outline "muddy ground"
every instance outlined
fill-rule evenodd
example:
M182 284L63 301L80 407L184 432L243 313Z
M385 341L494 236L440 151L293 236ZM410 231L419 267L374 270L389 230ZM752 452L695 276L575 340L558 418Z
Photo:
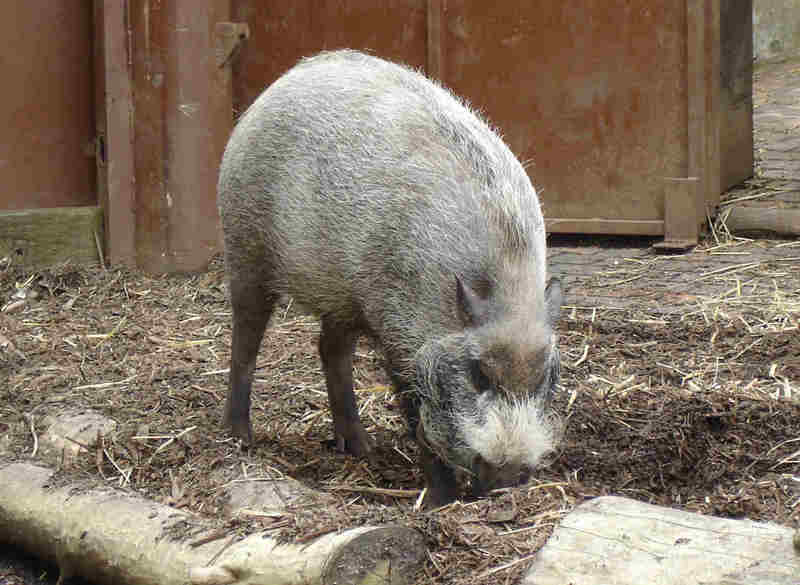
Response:
M268 528L291 540L367 523L402 522L419 528L427 536L430 556L419 583L514 583L561 516L586 499L606 493L717 516L763 520L800 528L800 263L760 264L736 271L733 293L712 303L678 306L656 312L649 308L564 307L559 326L563 381L553 407L565 426L560 449L528 485L430 514L412 510L424 478L416 464L416 451L381 367L380 352L364 341L356 352L355 377L364 423L377 443L378 457L372 464L335 451L316 345L319 325L287 303L276 315L260 352L253 399L254 447L245 452L221 427L230 337L230 313L222 264L217 260L201 275L153 277L132 271L62 267L40 272L25 271L6 261L0 273L0 409L0 460L29 458L46 414L94 408L119 422L119 430L81 460L77 467L62 472L65 480L76 475L137 492L167 504L223 520L224 485L233 479L290 476L337 497L341 505L298 509L271 524L228 523L231 533ZM24 582L9 569L5 574L0 561L0 585ZM637 282L614 284L616 291L634 296ZM765 246L796 246L796 241L765 241ZM597 275L594 284L620 277Z

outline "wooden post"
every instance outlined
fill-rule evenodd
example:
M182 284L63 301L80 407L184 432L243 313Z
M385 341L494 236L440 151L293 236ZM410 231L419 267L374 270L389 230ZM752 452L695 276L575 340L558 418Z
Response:
M169 28L168 35L170 49L166 56L166 92L165 101L167 170L165 174L168 228L164 263L162 269L166 271L191 271L203 269L218 249L219 220L216 205L216 187L219 164L230 127L232 104L229 90L225 101L219 99L219 68L217 64L215 34L217 22L228 20L227 2L219 0L170 0L171 11L167 19Z
M676 250L688 249L698 242L701 226L705 221L708 209L719 202L721 186L720 171L719 109L720 97L720 35L719 0L686 0L686 36L687 154L686 177L666 178L665 191L665 206L664 241L654 246L659 249Z
M697 190L693 195L695 202L695 213L685 217L684 221L690 221L699 224L704 216L704 203L707 186L706 161L707 157L706 122L707 93L706 76L706 65L707 61L705 39L706 28L705 23L705 4L707 0L687 0L687 79L688 123L688 160L687 177L696 179ZM680 232L687 232L686 228Z
M150 272L201 271L219 248L216 181L218 167L231 124L231 93L216 61L216 23L229 19L230 3L225 0L96 0L103 8L95 7L96 16L100 11L103 24L105 119L105 134L97 139L106 161L100 177L106 176L107 194L102 202L106 212L109 256L112 263L135 264Z
M722 190L722 175L720 129L720 120L722 115L721 102L721 31L720 0L705 0L704 5L705 14L704 19L705 29L704 38L706 59L704 76L706 104L705 111L706 118L705 131L705 189L701 221L705 218L707 211L714 207L719 203Z
M116 0L97 0L95 6L96 34L103 41L98 43L103 56L94 61L104 67L97 72L96 84L100 87L96 94L104 97L102 108L98 108L98 134L96 148L99 184L98 191L100 202L105 212L106 256L112 264L134 265L135 261L135 192L133 134L133 102L130 69L128 1Z

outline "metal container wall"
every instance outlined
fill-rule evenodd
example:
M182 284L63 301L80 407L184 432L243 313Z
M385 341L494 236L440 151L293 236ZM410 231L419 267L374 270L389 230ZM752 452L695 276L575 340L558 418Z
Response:
M536 3L453 0L357 0L270 2L251 0L31 0L16 4L12 16L1 25L9 50L0 58L6 75L0 151L0 210L97 204L98 198L105 212L109 259L160 272L201 268L218 246L215 188L217 166L235 114L244 110L265 87L302 57L324 49L357 48L423 69L483 110L524 163L541 194L550 231L658 235L679 243L695 241L707 210L718 202L720 191L752 174L752 1L721 0L621 0ZM234 30L242 41L244 45L225 41Z
M721 161L720 150L734 154L747 150L738 141L749 121L735 113L740 133L720 135L720 63L720 13L733 3L710 0L661 1L643 0L576 1L540 3L427 0L376 3L354 0L323 2L264 3L253 0L233 0L233 19L249 23L252 34L234 67L234 105L241 112L268 85L302 56L323 50L350 46L423 68L484 111L526 166L542 197L550 231L658 235L682 241L694 240L709 208L718 202L723 166L728 177L747 177L752 170L743 156L731 154Z
M233 0L232 20L249 24L250 38L233 64L234 112L241 112L272 82L304 56L309 56L324 49L351 48L365 49L385 58L404 62L414 67L426 68L427 4L425 0L389 0L378 2L359 0L345 0L318 2L307 0L287 2L264 2L257 0Z
M532 180L541 192L551 231L645 233L663 233L665 177L685 177L687 164L687 104L685 31L686 11L684 3L617 0L603 2L498 3L448 2L446 53L447 84L489 114L519 158L527 163ZM596 227L596 220L609 220Z
M4 77L0 123L3 130L0 142L0 209L12 210L17 209L86 205L96 204L94 146L93 64L92 55L92 0L27 0L13 3L0 23L0 32L6 48L0 56L0 64Z

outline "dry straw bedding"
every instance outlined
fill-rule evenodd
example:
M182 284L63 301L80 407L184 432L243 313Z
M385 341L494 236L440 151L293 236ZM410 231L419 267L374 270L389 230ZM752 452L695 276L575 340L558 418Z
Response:
M586 498L609 493L714 515L768 520L800 527L800 263L741 260L718 272L709 269L696 277L729 285L716 297L699 297L668 312L633 306L620 310L598 306L566 307L559 328L563 362L562 388L554 404L566 428L560 450L528 486L499 493L484 501L459 503L429 514L412 508L424 479L414 463L417 453L381 368L379 352L366 343L359 345L354 366L362 419L379 446L376 461L369 463L333 451L324 385L316 353L317 323L286 305L276 314L258 360L252 412L257 443L244 452L220 428L230 337L230 313L220 261L201 275L153 277L130 271L60 267L31 274L4 263L0 273L0 449L6 459L31 457L46 414L93 408L113 418L120 425L72 469L61 472L64 482L78 477L129 489L163 502L219 520L224 538L258 529L269 529L287 539L307 540L319 534L361 524L399 522L419 528L429 541L429 559L419 583L513 583L562 516ZM306 498L284 515L224 520L225 486L234 481L266 481L289 475L335 499L336 505L316 505ZM655 257L623 264L622 272L594 274L590 284L632 296L662 260ZM710 254L724 245L742 251L748 243L725 236L691 254ZM796 242L760 242L760 247L795 246Z

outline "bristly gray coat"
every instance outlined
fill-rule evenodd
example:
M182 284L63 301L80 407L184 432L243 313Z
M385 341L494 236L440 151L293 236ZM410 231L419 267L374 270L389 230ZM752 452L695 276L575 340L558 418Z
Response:
M320 347L338 446L361 456L370 453L370 440L359 420L352 388L352 351L360 333L377 339L385 355L388 372L404 400L410 424L416 430L429 488L428 503L445 502L457 496L457 474L467 474L477 491L520 481L553 445L557 431L546 404L558 378L559 359L553 327L560 303L559 283L546 289L545 228L536 192L517 158L483 119L449 91L408 68L354 51L335 51L305 59L268 87L239 120L224 154L219 176L219 198L234 319L230 390L225 418L237 436L250 441L249 397L257 349L276 301L286 294L322 320Z

